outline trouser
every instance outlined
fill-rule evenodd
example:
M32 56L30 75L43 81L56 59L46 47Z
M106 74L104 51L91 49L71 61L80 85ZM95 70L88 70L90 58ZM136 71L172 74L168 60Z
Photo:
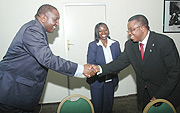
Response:
M112 113L113 102L114 98L114 86L112 82L107 82L107 83L105 82L103 86L104 87L99 88L91 86L91 92L92 102L94 107L95 113Z
M151 99L147 88L145 88L144 93L143 99L142 112L146 106L150 101Z
M3 104L0 103L0 113L33 113L33 111L21 110L23 109L16 108Z

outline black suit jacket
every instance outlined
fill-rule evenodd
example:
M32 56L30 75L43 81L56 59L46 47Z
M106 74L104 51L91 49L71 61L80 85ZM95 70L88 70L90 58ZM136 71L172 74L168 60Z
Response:
M113 72L122 70L123 69L131 64L133 67L136 74L138 102L142 103L142 98L144 93L145 85L147 85L148 91L151 97L162 98L164 98L170 100L175 106L179 105L180 96L180 85L179 81L180 75L180 64L179 55L176 47L175 44L172 39L164 35L153 32L150 32L150 34L146 47L144 55L144 59L142 61L138 43L134 43L131 39L126 42L124 51L118 59L106 65L102 65L102 67L103 73L98 76L102 76Z

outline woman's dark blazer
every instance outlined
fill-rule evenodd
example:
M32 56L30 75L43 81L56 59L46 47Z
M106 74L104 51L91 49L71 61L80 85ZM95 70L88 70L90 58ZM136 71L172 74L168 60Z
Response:
M93 64L95 65L106 64L105 58L102 46L101 45L97 45L97 42L95 41L89 43L87 58L87 63ZM115 87L118 83L119 82L117 73L115 74L110 73L111 76L109 76L99 77L95 75L96 76L87 79L87 81L91 86L95 87L99 87L99 88L103 86L105 80L109 78L107 77L111 77L113 79L113 83ZM110 47L112 55L113 60L117 59L121 54L120 46L119 42L114 40L115 41ZM110 40L112 40L111 38Z

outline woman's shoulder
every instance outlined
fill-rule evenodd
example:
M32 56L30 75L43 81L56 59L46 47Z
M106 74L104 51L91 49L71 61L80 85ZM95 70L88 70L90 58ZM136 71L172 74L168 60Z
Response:
M108 39L110 40L112 44L116 44L119 45L119 41L118 41L114 39Z
M97 42L95 41L91 41L89 44L89 46L93 46L97 45Z

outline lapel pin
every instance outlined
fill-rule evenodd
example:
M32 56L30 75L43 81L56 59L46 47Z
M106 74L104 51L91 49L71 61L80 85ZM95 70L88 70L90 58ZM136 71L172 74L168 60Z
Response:
M151 52L152 52L151 48L150 51Z

